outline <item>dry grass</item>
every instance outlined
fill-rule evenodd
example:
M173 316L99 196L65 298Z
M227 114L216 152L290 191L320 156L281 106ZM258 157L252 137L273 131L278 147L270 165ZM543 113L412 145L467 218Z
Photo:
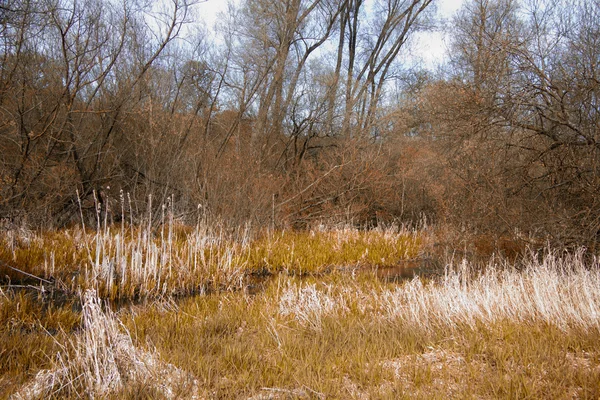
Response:
M466 261L456 266L449 266L443 278L425 283L420 279L415 279L392 289L380 289L335 285L324 286L318 289L316 285L290 284L284 289L280 302L281 314L294 316L299 322L309 326L316 326L325 314L338 315L357 310L379 319L383 322L392 322L426 331L441 329L461 330L467 327L473 329L479 324L490 325L506 319L519 323L542 323L555 326L564 331L575 329L600 332L600 264L585 265L582 258L583 252L563 257L548 253L541 262L534 258L520 271L508 265L489 264L482 272L471 267Z
M584 263L584 254L533 256L517 266L492 262L482 269L465 261L451 266L438 278L418 278L395 284L379 279L374 269L418 256L423 236L400 230L361 231L350 229L266 234L252 238L249 234L225 235L222 231L167 227L150 237L135 229L96 232L64 232L83 248L85 268L70 282L63 283L84 294L81 301L75 296L58 300L49 293L11 290L0 291L0 350L2 366L0 384L14 398L186 398L284 399L293 398L388 399L405 398L598 398L600 394L600 267L597 261ZM104 298L111 299L110 284L124 300L132 297L128 287L151 291L145 303L123 303L117 314L97 296L95 289L104 290ZM243 290L249 280L258 284L258 290ZM192 290L198 285L219 290ZM103 275L110 267L121 273ZM44 234L28 243L44 242ZM160 279L160 288L149 288Z
M600 270L584 268L579 257L548 256L543 262L532 262L522 271L491 266L481 275L464 264L437 282L417 279L398 285L382 283L369 274L358 276L335 274L324 277L302 278L282 276L270 282L261 294L232 293L194 298L180 303L176 311L159 307L135 310L128 324L140 338L151 341L167 360L197 376L206 398L459 398L596 398L600 393L600 352L597 308L600 304L598 294ZM542 287L563 287L559 292L541 291ZM518 301L525 301L519 312Z
M330 271L337 268L345 269L358 266L377 267L395 266L403 260L407 260L417 257L421 250L422 237L416 232L403 229L394 226L371 230L361 230L347 226L335 229L320 227L307 232L286 231L268 235L257 241L251 246L248 262L252 270L262 270L271 273L282 271L292 275L317 274Z
M237 290L243 288L246 276L271 274L283 271L291 275L318 274L340 267L393 265L402 260L418 255L420 238L417 233L391 228L384 230L365 231L349 228L334 230L319 229L306 232L289 231L259 234L260 239L252 240L248 229L228 234L220 225L199 224L194 228L179 226L171 220L157 228L147 227L106 226L95 232L78 229L40 233L28 232L18 235L10 231L0 238L0 274L12 282L32 284L58 282L60 289L75 293L81 290L94 289L100 297L117 300L165 298L217 290Z
M60 343L68 340L68 336L76 330L80 323L80 316L73 309L74 304L70 301L60 302L47 301L38 293L13 292L12 290L0 290L0 372L0 386L8 391L18 388L29 376L32 371L49 368L52 356L60 350Z
M35 284L48 280L59 283L58 288L74 294L79 290L94 289L100 297L115 300L164 297L201 292L215 288L224 289L233 289L241 287L245 265L242 255L247 252L247 243L245 238L235 241L220 228L210 228L205 225L200 225L194 229L183 229L170 222L157 229L150 227L107 227L95 232L75 228L58 232L29 233L26 240L7 233L0 241L0 265L3 274L13 282ZM36 280L32 275L42 278Z
M110 311L103 312L100 301L94 291L87 291L83 296L82 305L83 331L76 334L61 350L52 364L52 368L38 372L34 378L12 396L16 399L42 399L84 395L89 398L95 398L118 394L124 390L127 385L144 386L149 393L153 393L163 398L176 398L183 387L190 384L193 388L194 381L182 371L171 365L163 363L153 352L145 351L134 346L128 331L118 321Z

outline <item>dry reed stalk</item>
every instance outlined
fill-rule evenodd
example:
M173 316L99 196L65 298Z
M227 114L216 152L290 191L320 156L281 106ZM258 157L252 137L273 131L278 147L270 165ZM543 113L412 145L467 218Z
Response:
M430 331L434 329L458 329L465 326L473 328L478 324L490 324L504 320L518 322L545 323L554 325L564 331L575 329L600 331L600 265L596 259L591 265L586 265L583 259L583 251L562 257L552 253L548 254L540 261L533 256L520 271L509 265L490 264L481 273L465 260L457 266L449 266L444 278L426 283L418 277L395 288L379 287L369 291L355 284L348 284L337 287L318 288L314 285L290 284L283 289L279 299L279 314L292 317L302 325L312 329L320 329L322 319L328 316L338 316L353 310L365 314L369 313L383 322L406 324Z
M33 380L22 387L13 397L17 399L36 399L54 396L75 395L79 397L95 398L117 394L128 385L140 384L151 388L165 398L175 398L186 384L189 392L197 391L197 383L183 371L170 364L162 362L156 353L143 350L135 346L127 329L121 324L110 310L102 311L101 302L94 291L88 290L82 296L83 308L82 312L83 332L74 338L57 356L53 369L40 371Z

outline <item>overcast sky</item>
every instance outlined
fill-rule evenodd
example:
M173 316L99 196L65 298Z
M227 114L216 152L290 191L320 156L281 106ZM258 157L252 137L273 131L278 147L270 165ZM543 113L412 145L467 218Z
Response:
M433 32L420 33L417 39L418 40L414 47L419 57L421 57L427 66L433 68L440 62L441 62L445 53L447 44L444 35L441 31ZM464 1L465 0L436 0L438 7L438 16L442 18L449 19L456 13Z
M441 32L428 32L419 34L413 46L414 50L415 56L423 60L426 66L433 69L443 58L446 47L444 36ZM199 4L199 13L205 21L207 27L211 30L215 23L219 12L226 10L227 4L227 0L207 0ZM435 0L438 6L438 15L444 18L450 18L458 9L464 0Z

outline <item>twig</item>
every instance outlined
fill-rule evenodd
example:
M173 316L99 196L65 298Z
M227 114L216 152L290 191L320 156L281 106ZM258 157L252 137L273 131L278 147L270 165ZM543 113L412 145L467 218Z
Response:
M11 269L15 271L23 274L32 278L37 279L43 282L48 284L52 284L52 282L29 273L21 270L15 267L13 267L5 262L1 260L0 261L0 265L4 266Z
M351 161L340 165L335 165L329 170L324 174L311 183L306 187L298 193L292 197L276 205L276 207L281 207L281 206L286 204L300 196L307 191L312 187L317 184L326 177L337 169L342 168L351 163Z
M1 288L14 289L12 288L29 289L34 289L42 292L45 290L43 286L41 287L30 285L17 285L10 284L6 285L0 286Z

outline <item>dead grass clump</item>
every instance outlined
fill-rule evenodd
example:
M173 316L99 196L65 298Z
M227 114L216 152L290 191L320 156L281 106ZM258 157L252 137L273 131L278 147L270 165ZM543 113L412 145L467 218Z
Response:
M338 296L331 295L331 287L323 291L318 290L315 284L307 285L300 287L288 284L287 288L283 292L280 298L279 305L279 313L284 316L293 315L302 325L318 331L322 329L322 317L333 314L344 314L348 309L343 298Z
M292 316L303 326L318 328L323 317L327 315L339 315L351 308L360 313L368 312L382 321L394 324L398 323L431 332L438 329L460 330L466 327L473 329L479 324L486 325L505 320L528 323L544 323L553 325L564 331L577 330L600 332L600 265L586 266L581 252L563 257L548 253L540 262L533 256L522 271L505 265L490 265L482 272L466 262L455 267L449 266L443 278L426 282L418 278L394 288L375 287L369 293L360 287L333 287L298 284L289 285L283 291L279 301L281 315Z
M233 239L219 225L212 227L201 223L194 229L182 229L171 220L158 228L150 226L105 226L96 231L89 231L81 228L28 234L22 238L15 233L9 232L0 237L0 278L12 285L43 285L47 290L56 289L74 294L81 290L94 289L100 297L115 300L126 300L142 298L155 298L201 292L213 289L239 289L242 285L247 258L248 232L244 231Z
M93 288L103 297L114 299L155 298L201 292L211 289L236 289L242 286L245 262L244 257L247 240L243 238L238 242L231 241L222 229L199 225L190 233L180 232L176 235L173 224L168 224L156 232L150 227L126 230L124 228L113 234L108 227L97 233L90 242L93 252L78 284L84 288ZM185 240L180 236L185 234Z
M110 311L103 312L100 301L94 291L86 291L83 297L83 331L70 341L57 356L52 369L40 371L33 380L25 385L13 397L17 399L32 399L71 396L79 397L85 393L88 398L102 397L117 394L129 385L141 384L151 388L165 398L176 398L184 389L189 390L194 383L187 374L174 366L161 361L154 352L146 351L135 347L128 332L117 320Z
M424 284L419 280L414 280L392 294L388 292L382 296L382 303L387 314L430 329L436 326L447 326L457 329L464 326L475 327L477 323L490 324L503 319L519 322L544 323L553 325L565 331L575 329L600 332L600 265L596 262L591 266L585 264L582 251L561 257L552 253L545 255L542 260L532 256L521 271L506 265L489 264L481 273L466 261L455 267L450 266L441 281Z

